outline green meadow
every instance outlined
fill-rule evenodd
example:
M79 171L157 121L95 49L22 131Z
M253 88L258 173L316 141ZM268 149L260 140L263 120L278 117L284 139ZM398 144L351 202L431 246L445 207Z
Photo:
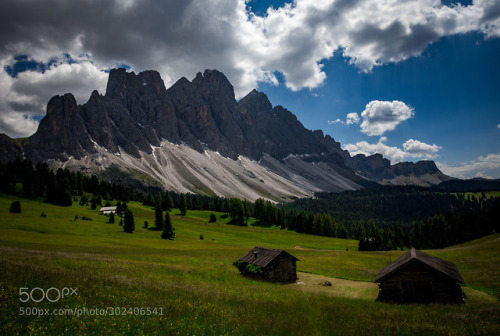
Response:
M211 211L189 211L183 218L176 209L170 213L176 232L176 240L162 240L158 231L143 228L144 220L154 227L154 209L132 202L128 204L134 215L136 228L133 234L124 233L117 217L114 224L107 223L108 218L85 206L61 207L0 194L0 335L314 335L499 335L500 317L500 234L485 237L475 241L441 250L425 251L456 264L466 283L464 289L469 299L465 305L401 305L376 302L378 286L372 282L379 270L401 255L403 251L379 252L357 252L357 241L307 235L278 229L251 226L241 227L230 225L221 213L216 213L217 223L208 223ZM240 275L231 263L256 245L284 249L298 258L299 284L275 284L247 278ZM21 200L22 214L8 213L13 200ZM76 289L75 295L57 296L64 288ZM332 286L320 286L323 281L332 281ZM42 292L50 293L49 297L42 298ZM85 216L93 220L81 220Z

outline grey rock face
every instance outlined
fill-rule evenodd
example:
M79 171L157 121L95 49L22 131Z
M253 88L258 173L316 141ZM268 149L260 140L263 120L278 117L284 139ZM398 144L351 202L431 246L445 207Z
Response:
M18 158L22 158L22 147L19 143L12 139L8 136L4 134L0 134L0 162L5 162L14 161Z
M290 174L308 179L315 188L336 191L344 189L338 183L324 183L325 176L332 176L350 189L357 188L368 180L376 181L389 180L399 176L416 176L440 173L433 162L401 163L393 166L379 154L369 156L359 155L352 157L330 136L319 130L315 131L307 130L290 111L281 106L274 107L264 93L253 90L240 101L236 101L233 87L224 74L216 70L206 70L191 81L183 77L167 90L158 71L145 71L138 74L121 69L110 70L105 96L94 90L87 103L78 106L72 94L53 97L48 103L46 116L42 119L38 131L26 141L23 147L5 137L0 137L0 142L6 146L0 154L1 160L19 155L23 150L26 156L36 162L54 159L62 161L84 158L104 150L113 154L122 151L140 160L142 153L149 154L165 140L175 144L183 143L201 153L206 149L219 152L222 156L237 159L240 155L258 161L265 157L269 167L281 167L278 162L286 166ZM299 171L313 169L321 167L321 174ZM285 168L276 168L278 173ZM278 160L272 164L270 158Z

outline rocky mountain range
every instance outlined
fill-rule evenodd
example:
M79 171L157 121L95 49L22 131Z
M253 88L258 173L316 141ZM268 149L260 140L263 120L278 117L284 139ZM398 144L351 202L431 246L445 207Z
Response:
M306 129L291 112L281 106L273 106L265 94L254 90L237 102L233 87L223 74L216 70L207 70L199 74L191 81L183 77L167 90L158 72L147 71L137 74L121 69L110 70L105 96L93 91L87 103L78 106L72 93L54 97L48 102L46 115L41 121L37 132L22 143L0 134L0 160L6 161L22 155L36 162L49 162L53 168L63 167L98 174L107 179L123 183L157 185L175 191L232 196L254 200L259 197L277 200L307 196L316 191L330 191L355 190L371 183L433 185L451 179L439 171L433 161L407 162L393 165L379 154L370 156L358 155L352 157L330 136L319 130L313 131Z

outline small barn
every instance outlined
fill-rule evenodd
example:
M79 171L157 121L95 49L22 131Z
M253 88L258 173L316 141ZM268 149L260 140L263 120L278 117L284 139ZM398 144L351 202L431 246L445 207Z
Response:
M108 215L112 213L116 215L117 206L111 206L109 207L101 207L100 210L100 214L103 215Z
M296 262L300 260L281 249L272 249L256 246L246 254L239 259L235 264L242 274L258 277L273 282L295 282L297 279Z
M427 254L413 248L412 249L381 270L373 282L379 283L379 294L377 300L382 301L405 303L429 303L433 302L452 303L466 302L466 297L461 288L460 284L465 284L456 266L450 262Z

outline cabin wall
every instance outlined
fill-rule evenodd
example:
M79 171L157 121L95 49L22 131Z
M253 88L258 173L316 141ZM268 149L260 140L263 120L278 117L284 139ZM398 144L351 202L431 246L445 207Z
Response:
M463 293L459 284L455 281L425 266L415 263L413 263L396 272L379 284L379 293L378 300L382 301L427 303L432 302L461 302Z
M296 267L296 260L293 259L286 256L278 256L273 262L266 267L267 274L267 280L275 282L294 282L297 280Z

